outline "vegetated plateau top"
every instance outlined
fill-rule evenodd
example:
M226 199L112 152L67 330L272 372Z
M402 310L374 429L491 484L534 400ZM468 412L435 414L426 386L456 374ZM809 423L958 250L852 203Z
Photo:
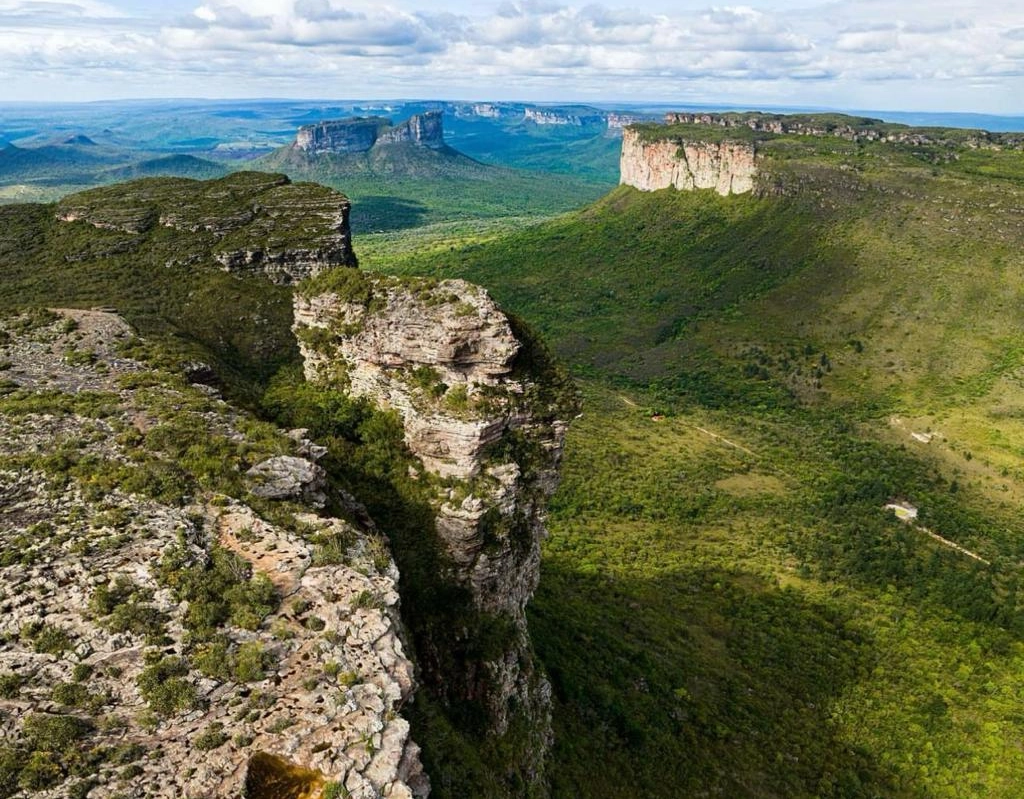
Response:
M925 145L1008 148L1024 148L1024 133L993 133L985 130L940 127L914 127L867 117L858 117L841 114L773 114L758 112L703 113L699 112L668 112L663 123L640 123L630 126L643 140L686 139L692 140L766 142L777 138L794 136L831 137L857 142L882 142Z

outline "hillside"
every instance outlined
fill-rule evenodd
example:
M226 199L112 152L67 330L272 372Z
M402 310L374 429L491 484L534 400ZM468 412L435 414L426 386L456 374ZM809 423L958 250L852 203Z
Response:
M1018 598L1024 529L1017 511L1024 487L1018 452L1023 439L1019 293L1024 279L1024 156L1019 151L941 141L851 141L841 137L743 132L689 125L648 135L695 143L756 140L759 173L749 194L618 189L589 208L521 231L473 236L459 248L456 235L403 253L363 246L363 264L373 269L473 279L536 327L588 386L584 415L567 440L564 484L554 501L541 585L531 618L537 646L554 684L556 748L551 770L557 796L808 796L1015 797L1023 726L1015 709L1024 663L1024 614ZM913 507L917 519L899 521L889 504Z
M182 177L202 180L222 177L229 171L222 165L209 160L189 155L178 154L146 159L130 165L113 169L103 174L103 177L112 181L121 181L149 177Z
M109 306L117 309L140 333L158 340L174 354L202 361L212 359L223 379L237 391L269 378L282 364L298 358L291 331L291 298L284 285L331 265L354 262L346 224L349 203L345 197L322 187L292 183L282 175L238 173L206 184L186 179L148 179L71 195L56 205L13 205L0 207L0 311L11 312L28 306L55 305L76 307ZM276 272L279 286L267 282L263 271Z

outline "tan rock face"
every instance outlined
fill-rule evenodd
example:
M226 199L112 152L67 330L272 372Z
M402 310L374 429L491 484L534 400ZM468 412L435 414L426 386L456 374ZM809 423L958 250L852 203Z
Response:
M671 187L683 190L712 189L722 195L747 193L753 189L757 171L755 150L753 144L734 142L687 142L668 139L654 142L645 142L637 131L626 128L623 133L623 144L620 162L620 183L648 192Z
M531 763L521 763L524 772L538 773L549 733L549 688L534 666L525 619L525 607L537 585L547 499L556 486L567 420L575 411L575 394L568 400L528 366L528 345L517 338L511 323L482 289L462 281L408 281L366 276L350 297L328 294L296 299L295 323L309 381L334 381L343 389L397 412L402 418L406 443L426 471L439 478L435 495L436 531L460 585L469 589L478 613L496 615L510 622L504 650L481 664L468 664L468 671L482 673L463 692L487 707L495 734L504 734L514 714L524 714L537 735Z
M301 127L298 131L294 145L295 149L313 154L332 153L339 154L367 152L377 145L407 142L416 145L435 149L443 146L443 120L441 111L432 111L414 116L393 126L387 118L380 117L356 118L323 122Z

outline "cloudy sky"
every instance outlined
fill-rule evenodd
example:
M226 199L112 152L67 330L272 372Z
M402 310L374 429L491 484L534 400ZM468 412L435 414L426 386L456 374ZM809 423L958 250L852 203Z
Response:
M0 0L0 100L83 100L156 97L430 98L731 103L895 110L975 111L1024 115L1024 2L1017 0L750 0L734 5L695 0L398 0L388 3L351 0Z

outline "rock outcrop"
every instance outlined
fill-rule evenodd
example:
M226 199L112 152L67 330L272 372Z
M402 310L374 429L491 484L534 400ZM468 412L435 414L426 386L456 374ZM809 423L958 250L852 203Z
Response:
M218 180L145 179L70 195L57 205L56 218L65 223L85 222L98 229L130 236L111 244L108 255L118 255L151 245L160 226L189 234L186 245L169 256L168 267L204 264L216 265L229 272L261 274L276 283L289 284L337 266L355 265L356 261L351 245L349 222L350 203L344 195L325 187L293 183L284 175L243 171Z
M753 189L758 170L755 146L751 142L685 140L674 136L667 130L664 138L653 138L634 128L624 129L620 169L620 183L645 191L652 191L672 187L683 190L712 189L722 195L747 193Z
M399 143L408 143L437 150L444 146L442 111L430 111L423 114L415 115L393 126L387 118L379 117L357 118L323 122L301 127L298 132L293 147L308 154L345 154L366 152L377 146Z
M245 490L244 472L259 486L274 484L294 503L326 490L311 459L323 453L298 431L251 434L252 422L219 399L119 352L133 335L124 321L109 313L78 311L28 315L0 322L0 585L0 770L4 795L58 797L272 797L286 784L306 799L342 795L370 799L423 797L429 790L402 708L416 688L398 612L397 573L385 540L373 529L290 505L287 513L272 513L274 500L255 497Z
M524 120L539 125L547 125L580 127L588 125L600 125L605 124L605 117L595 109L588 109L577 112L551 108L526 107L523 112Z
M492 735L503 736L515 721L524 721L530 737L513 766L527 782L539 781L549 733L549 688L533 662L524 610L537 585L547 499L556 485L567 419L575 412L575 393L555 372L536 343L526 340L483 290L460 280L402 280L367 276L353 270L342 289L295 300L296 331L304 354L307 380L334 383L402 416L406 445L421 462L433 489L436 531L457 584L470 591L475 616L496 621L506 632L499 646L480 663L466 665L466 675L433 675L460 684L461 697L484 703Z

